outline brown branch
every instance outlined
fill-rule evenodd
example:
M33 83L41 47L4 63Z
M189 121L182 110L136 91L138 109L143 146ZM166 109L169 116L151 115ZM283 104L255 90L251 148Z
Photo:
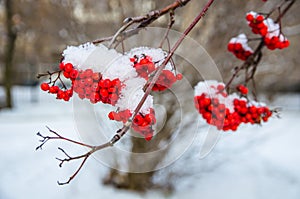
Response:
M112 46L116 41L120 42L124 40L124 38L127 38L138 33L141 29L146 27L156 20L160 17L170 12L175 10L180 7L184 6L192 0L177 0L175 1L169 5L159 10L154 10L145 15L141 16L131 17L126 18L124 21L125 24L112 36L98 39L93 41L92 43L94 44L98 44L106 41L110 41L109 47L113 47ZM138 24L134 28L127 30L129 27L134 24Z
M170 19L167 30L164 35L162 40L161 41L160 46L159 44L158 48L162 48L164 42L167 38L168 44L169 45L168 35L169 35L170 30L175 22L174 13L175 15L174 10L171 10L170 13Z
M46 126L46 127L50 133L54 134L56 136L44 136L39 132L38 131L37 136L41 137L43 139L39 140L41 143L40 145L36 147L36 150L41 149L42 149L43 146L47 141L52 140L64 140L68 142L69 142L86 147L90 148L94 148L94 146L88 145L87 144L76 141L62 136L53 130Z
M91 155L96 152L105 148L113 146L110 142L107 142L107 143L97 146L92 147L91 150L84 154L77 156L72 157L61 148L59 147L58 149L64 153L64 154L67 158L62 159L58 158L55 158L60 161L59 166L60 167L64 166L63 165L63 163L75 160L83 159L78 168L73 174L74 175L71 175L67 181L63 182L57 181L58 185L65 185L70 183L76 176L80 171L87 160L90 156Z
M47 127L49 131L50 132L54 134L56 136L44 136L40 133L38 131L37 135L42 138L39 142L43 142L37 147L36 146L36 150L41 149L42 149L43 145L49 141L50 140L62 140L70 142L79 145L90 148L88 152L81 155L75 156L73 157L68 154L65 150L59 147L57 148L67 157L63 159L59 158L55 158L60 162L58 167L62 167L65 162L69 162L75 160L83 159L78 168L69 178L66 182L62 182L58 181L57 183L60 185L64 185L70 183L76 176L82 168L86 161L90 156L91 155L97 151L101 150L108 147L113 146L110 141L108 142L98 146L93 146L80 142L67 138L64 137L59 134L55 131Z

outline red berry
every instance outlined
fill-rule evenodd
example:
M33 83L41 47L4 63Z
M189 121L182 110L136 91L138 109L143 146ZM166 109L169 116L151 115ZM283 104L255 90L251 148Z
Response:
M40 86L43 91L48 91L50 87L47 83L42 83Z
M73 69L69 74L69 75L72 79L76 79L78 75L78 71L75 69Z
M53 94L57 93L59 91L59 87L57 86L52 86L49 88L49 92Z
M178 80L182 80L183 76L182 74L178 73L176 76L177 81Z
M114 118L115 112L110 112L108 115L108 116L110 120L114 120Z
M70 78L70 73L66 71L64 71L63 74L65 78Z
M70 72L72 71L73 67L74 66L70 63L66 63L68 64L65 64L64 69L64 71L69 73Z
M86 78L87 77L92 77L93 75L93 70L91 69L87 69L83 72Z
M99 93L101 97L106 98L107 98L109 94L107 90L105 89L100 89Z
M241 94L246 95L248 94L248 88L243 85L239 85L238 84L237 89Z
M62 61L59 65L60 70L64 70L65 66L63 62Z

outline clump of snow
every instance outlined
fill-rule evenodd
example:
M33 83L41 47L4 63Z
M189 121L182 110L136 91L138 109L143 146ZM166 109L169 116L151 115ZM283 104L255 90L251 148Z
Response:
M151 57L153 62L153 64L154 62L156 67L160 66L164 61L167 56L167 52L164 51L160 48L139 47L138 47L130 50L126 55L130 57L134 57L135 55L139 57L143 55L146 55ZM165 67L165 69L172 71L173 69L172 65L168 62Z
M164 61L167 55L168 54L161 49L162 48L156 48L142 47L138 47L130 50L126 55L130 57L133 57L135 55L141 55L143 54L151 57L153 62L159 62Z
M228 43L240 43L245 51L251 51L249 52L253 53L253 51L248 45L248 40L246 35L242 33L243 34L240 34L236 37L231 38L230 42Z
M102 72L111 62L121 56L121 54L117 52L117 51L113 49L109 49L105 46L101 44L96 46L92 43L87 43L77 46L69 46L64 50L62 54L64 58L63 62L68 63L72 63L75 68L84 70L87 69L93 69L99 71L97 72Z
M120 111L128 109L132 112L133 112L142 98L144 94L143 87L146 83L146 80L143 78L136 77L138 78L129 79L123 83L127 86L122 89L120 98L117 103L116 105L120 110ZM153 96L149 95L146 100L139 112L143 114L145 114L149 113L151 107L152 109L153 107Z
M267 18L264 23L268 26L268 32L266 36L267 38L278 37L280 38L278 39L282 42L288 39L280 33L280 26L279 24L274 22L271 18Z
M195 87L194 92L194 96L199 96L203 94L203 93L207 95L208 97L212 98L216 98L220 101L219 102L223 104L232 112L234 111L234 105L233 103L234 99L247 100L244 98L242 98L237 95L239 94L233 93L225 97L220 93L218 89L217 90L218 85L223 85L221 86L225 87L225 84L221 82L217 82L216 80L207 80L205 81L200 81ZM225 93L226 93L226 91L222 91Z
M94 44L90 43L86 43L78 46L69 46L64 50L62 54L64 57L64 58L63 62L67 63L71 63L76 67L80 68L84 67L83 64L83 63L92 53L97 47Z
M267 105L265 103L261 102L253 101L249 101L248 104L248 106L253 106L251 105L258 107L266 107Z
M138 75L131 62L130 61L128 56L121 56L113 61L111 64L109 64L103 72L103 78L106 79L114 79L119 78L122 82L126 80L134 78Z

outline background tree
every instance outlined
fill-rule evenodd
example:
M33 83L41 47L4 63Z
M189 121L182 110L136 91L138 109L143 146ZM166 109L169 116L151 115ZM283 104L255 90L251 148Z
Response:
M5 50L5 56L4 54L5 60L5 80L4 78L5 86L6 99L6 103L5 107L12 108L13 105L12 100L12 95L11 91L12 85L12 81L14 76L13 71L13 60L15 49L15 43L17 36L17 31L13 21L14 13L14 1L12 0L6 0L5 3L5 8L6 24L7 40Z

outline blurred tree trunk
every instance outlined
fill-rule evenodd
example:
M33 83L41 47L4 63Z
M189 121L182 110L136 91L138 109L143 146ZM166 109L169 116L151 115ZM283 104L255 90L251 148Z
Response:
M135 173L127 172L129 173L120 172L114 169L111 170L108 176L104 181L105 184L111 184L116 187L121 188L128 189L136 191L144 191L149 187L153 186L152 178L155 173L155 169L159 163L163 160L168 151L169 150L161 150L160 155L156 157L144 155L139 159L130 155L128 163L130 170L137 170L133 168L144 168L150 172L139 173ZM131 136L131 140L132 144L131 151L133 153L145 153L160 150L161 142L168 142L170 139L174 130L174 124L179 123L180 119L178 115L174 117L174 113L179 109L179 105L176 100L176 99L169 96L170 93L167 90L167 93L155 96L156 99L160 98L160 104L163 104L167 111L166 116L167 118L166 123L163 128L151 141L146 141L144 138Z
M7 40L5 50L5 72L4 81L6 96L6 107L11 108L12 108L13 105L12 100L12 93L11 93L13 74L13 59L15 47L15 43L17 36L16 30L14 29L13 20L13 0L6 0L5 3L6 26L7 36Z

